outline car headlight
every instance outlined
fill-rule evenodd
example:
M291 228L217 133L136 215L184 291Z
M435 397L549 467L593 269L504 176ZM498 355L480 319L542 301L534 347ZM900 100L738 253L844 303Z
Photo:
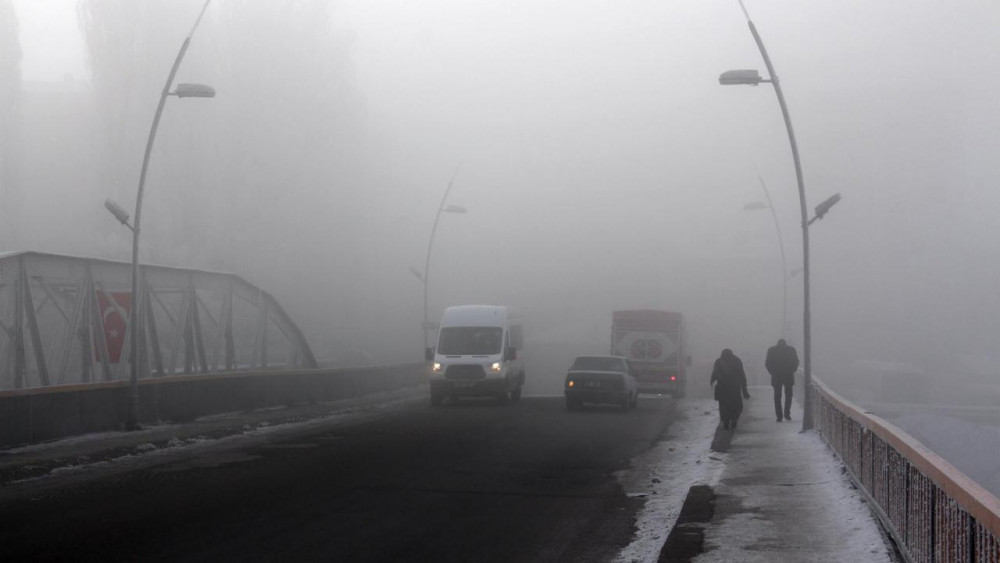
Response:
M490 367L491 371L495 372L499 372L501 369L501 363L499 362L493 362Z
M442 364L438 362L434 362L432 367L432 371L436 372L440 372L442 369Z
M575 382L572 380L568 380L566 385L567 385L568 388L570 388L574 387Z

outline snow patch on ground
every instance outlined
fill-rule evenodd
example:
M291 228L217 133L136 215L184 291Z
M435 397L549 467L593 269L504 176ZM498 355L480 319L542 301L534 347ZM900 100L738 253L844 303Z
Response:
M759 438L762 442L777 437L782 440L780 452L784 460L768 459L776 452L753 442L751 436L737 436L735 440L743 439L750 446L730 456L720 478L713 485L717 493L738 496L742 509L705 528L705 552L693 560L698 563L734 561L768 563L775 561L849 561L855 563L891 563L890 549L875 516L844 470L842 463L817 432L800 433L797 429L782 427L774 434ZM780 473L778 479L768 483L768 475L760 473L762 468ZM754 484L744 484L749 477Z
M386 415L401 406L424 398L401 392L389 392L365 396L363 402L356 399L328 403L330 410L305 418L276 423L266 420L234 430L231 434L219 437L212 437L201 435L171 438L161 447L149 441L139 443L126 454L98 461L90 461L87 455L76 456L75 462L55 468L45 474L8 482L4 487L29 484L36 485L53 478L85 478L91 475L125 471L169 463L182 459L215 452L219 450L245 447L249 443L263 443L282 436L306 432L310 429L371 419ZM126 437L148 439L176 430L178 434L185 425L157 425L147 427L135 432L109 432L92 434L7 450L5 454L36 452L84 443L105 441L113 437ZM232 417L237 420L241 414L235 412ZM219 415L212 415L211 420L217 420Z
M0 450L1 456L36 453L69 446L111 441L117 438L122 438L139 435L143 436L152 435L170 425L150 425L134 432L114 431L91 433L55 440L5 449Z
M747 414L728 451L720 454L709 449L718 424L717 407L713 400L686 400L678 405L684 418L670 426L666 439L635 460L634 468L618 476L628 495L644 496L646 503L637 518L634 541L617 556L618 563L656 561L682 507L690 486L707 484L731 504L704 526L705 551L694 559L698 562L838 561L891 563L890 549L878 523L861 493L855 488L839 460L816 431L802 433L796 423L775 425L770 415L770 401L751 402ZM800 419L801 411L792 413Z
M694 485L716 483L725 467L721 455L709 451L719 421L716 402L708 399L687 399L678 403L682 418L670 426L666 437L647 452L633 461L633 468L619 473L618 477L628 496L643 496L646 501L636 520L636 532L632 543L619 553L616 562L655 561L677 519L690 487Z

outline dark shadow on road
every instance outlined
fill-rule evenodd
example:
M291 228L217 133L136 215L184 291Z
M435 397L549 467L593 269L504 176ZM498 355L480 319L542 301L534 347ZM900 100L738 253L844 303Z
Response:
M712 451L721 452L727 451L729 447L735 431L724 429L721 424L717 427L712 443L711 448Z
M662 563L680 563L689 562L704 551L704 524L710 522L714 516L716 495L711 487L703 485L697 485L690 488L675 525L672 529L660 553L658 561Z

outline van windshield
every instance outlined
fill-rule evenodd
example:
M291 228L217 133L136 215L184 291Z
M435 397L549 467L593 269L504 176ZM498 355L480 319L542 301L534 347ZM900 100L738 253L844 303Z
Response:
M490 355L500 353L503 330L501 327L443 327L440 332L438 347L438 353L445 355Z

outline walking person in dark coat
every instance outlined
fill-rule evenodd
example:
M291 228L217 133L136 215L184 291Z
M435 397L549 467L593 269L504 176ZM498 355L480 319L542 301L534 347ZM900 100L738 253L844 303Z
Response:
M720 357L715 361L709 384L714 384L714 397L718 401L721 421L724 429L735 428L743 407L743 399L750 399L747 389L747 381L742 361L729 349L724 349Z
M795 348L788 345L784 339L779 339L776 345L768 349L765 364L766 368L771 375L771 382L774 392L774 404L777 421L791 420L790 413L793 392L794 374L800 364ZM782 388L784 388L785 397L782 410Z

